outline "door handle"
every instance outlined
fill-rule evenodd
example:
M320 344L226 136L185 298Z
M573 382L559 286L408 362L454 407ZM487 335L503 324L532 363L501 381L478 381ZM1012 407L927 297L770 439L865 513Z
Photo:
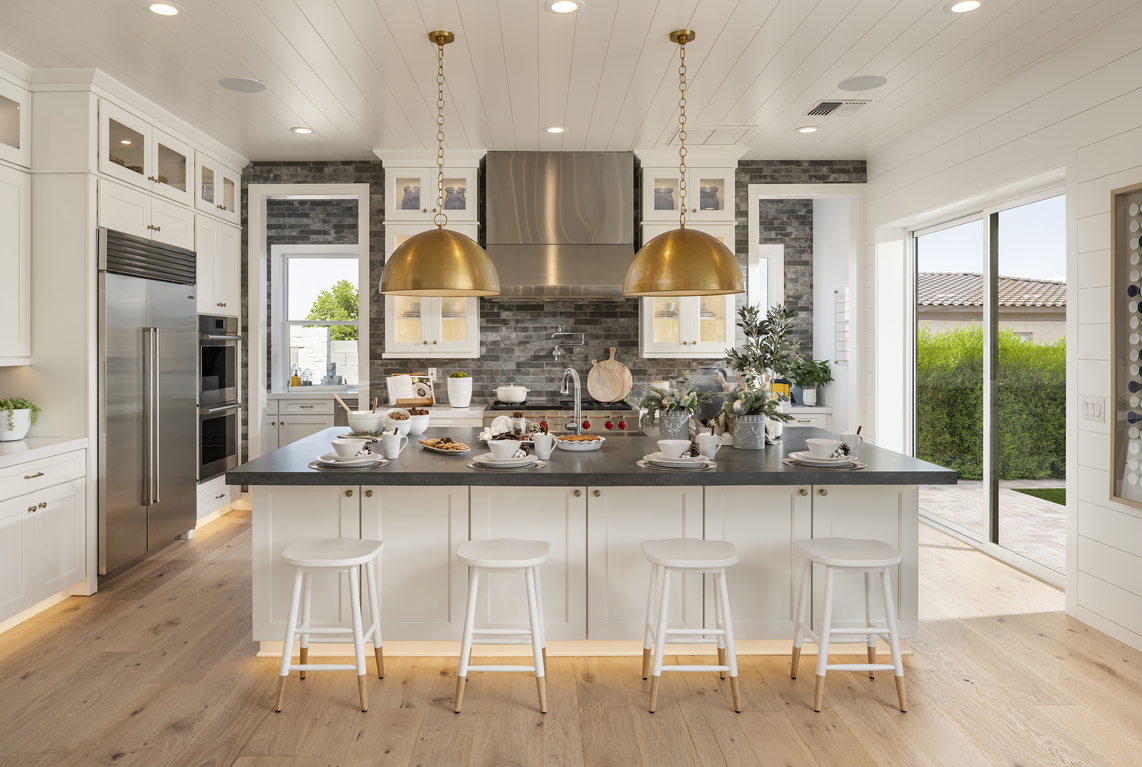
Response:
M160 503L160 493L159 489L161 477L160 462L161 458L160 441L160 381L159 360L160 356L159 335L159 328L153 326L150 330L150 429L151 433L150 440L151 465L149 476L149 505Z
M200 414L205 415L209 415L242 407L240 403L234 403L236 404L225 405L212 408L200 408Z
M220 494L216 496L215 495L215 499L220 499L226 496L224 495L226 494Z

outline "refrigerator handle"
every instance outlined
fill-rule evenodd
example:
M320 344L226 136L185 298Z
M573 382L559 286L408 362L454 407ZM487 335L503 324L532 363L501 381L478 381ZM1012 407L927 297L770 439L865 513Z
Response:
M160 361L159 328L155 327L152 331L152 362L151 366L152 374L152 452L152 505L160 502L161 457L160 446L160 424L161 420L160 407L161 398L160 385Z
M143 327L143 354L144 432L144 441L143 506L150 506L153 502L153 459L154 451L153 440L154 436L153 417L153 389L152 385L154 360L153 355L153 328Z

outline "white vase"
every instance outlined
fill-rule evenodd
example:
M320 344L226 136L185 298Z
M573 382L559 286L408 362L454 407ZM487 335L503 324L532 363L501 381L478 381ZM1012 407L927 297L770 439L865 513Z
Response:
M472 392L472 380L470 377L460 378L450 378L447 379L447 386L449 405L454 408L467 408L470 404Z
M802 389L803 399L803 405L809 407L817 406L817 387L811 387Z
M0 442L17 441L22 440L26 435L31 425L31 409L21 409L13 411L0 410ZM13 428L9 429L9 417L11 417Z

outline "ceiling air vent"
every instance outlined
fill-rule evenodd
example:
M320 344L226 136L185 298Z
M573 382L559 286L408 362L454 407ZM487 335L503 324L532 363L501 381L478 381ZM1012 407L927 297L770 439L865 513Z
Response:
M839 113L850 113L858 110L865 106L870 102L866 100L837 100L835 101L823 101L819 103L805 114L809 116L827 116Z

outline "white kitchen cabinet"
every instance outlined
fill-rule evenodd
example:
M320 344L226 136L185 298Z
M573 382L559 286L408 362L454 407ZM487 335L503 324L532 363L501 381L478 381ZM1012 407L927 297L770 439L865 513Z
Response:
M818 486L812 488L813 523L812 538L842 537L885 541L902 552L902 562L891 570L900 636L916 637L918 629L918 486ZM833 625L846 626L864 626L864 594L863 575L858 573L836 573ZM824 567L815 564L813 578L813 628L818 631L821 627L824 584ZM874 620L883 621L883 605L874 598Z
M473 486L471 490L471 514L470 537L473 541L506 538L548 541L551 545L550 557L539 569L546 635L548 640L582 640L587 634L587 577L586 546L588 489L584 487L493 487ZM490 572L481 574L475 628L529 629L525 581L519 572Z
M478 298L413 296L385 296L385 348L382 356L386 358L476 358L480 353L479 330L479 303ZM435 228L432 224L387 224L386 229L386 259L411 236ZM448 228L475 239L477 235L476 224L449 225Z
M0 366L30 364L31 338L31 177L28 173L0 166L0 273L3 277L0 281Z
M197 305L199 314L224 315L238 317L240 312L240 230L214 218L200 214L195 214L197 265Z
M832 413L831 408L796 406L791 406L786 402L783 407L785 412L794 418L785 426L792 427L811 427L824 429L828 431L832 431Z
M22 496L0 502L0 620L4 620L32 606L36 601L31 584L31 567L33 542L32 531L32 510L36 505L29 497Z
M145 120L105 100L100 101L99 170L105 174L185 205L190 205L192 194L193 149L186 143L154 127Z
M35 512L29 513L32 529L32 574L31 587L42 599L64 590L83 579L85 558L85 480L77 480L22 497L35 502Z
M388 640L458 640L462 629L466 604L467 568L456 561L456 547L468 537L469 504L467 487L428 486L422 487L381 486L361 488L361 538L385 541L379 572L381 599L382 638Z
M277 428L278 438L277 447L280 448L335 425L333 414L323 415L296 415L283 413L278 415L277 420L278 424Z
M280 430L277 412L267 413L263 420L261 436L261 443L263 447L263 454L278 449L279 445L279 430Z
M235 496L233 488L225 483L225 476L220 476L197 484L197 518L201 524L202 519L230 505L233 501Z
M107 228L191 250L195 250L195 228L194 213L190 209L156 197L143 191L101 178L98 183L98 226Z
M735 217L735 182L736 166L720 167L688 167L686 176L687 223L733 222ZM681 204L681 186L678 165L662 167L643 167L641 178L641 217L643 222L672 222L676 227L679 220ZM703 187L707 190L703 197Z
M813 501L811 486L774 485L770 486L711 486L705 488L705 512L704 535L706 539L731 541L738 549L740 562L727 570L735 639L787 638L792 636L795 595L801 572L801 561L792 550L791 541L812 537ZM705 626L714 627L714 596L712 575L705 577Z
M386 161L385 222L432 222L439 209L438 194L438 171L436 167L393 167ZM477 222L478 202L477 168L445 165L445 214L449 221L448 229L455 223L473 223Z
M260 641L281 641L284 636L295 572L295 568L284 563L281 556L290 543L340 537L361 538L361 513L360 488L355 485L341 486L252 486L253 511L252 576L256 583L267 584L265 588L255 589L253 597L253 639ZM342 574L318 573L313 576L312 605L312 625L316 627L352 627L350 606L348 578Z
M0 159L24 167L31 167L31 131L30 127L31 107L31 95L29 91L0 77Z
M703 538L703 487L672 487L601 487L588 489L587 524L588 621L587 634L589 640L642 639L651 566L642 554L641 541L653 538ZM701 628L703 620L703 586L701 573L672 577L670 617L670 627Z
M240 224L240 194L241 172L198 151L196 155L194 178L194 205L200 211L212 214L235 225Z

